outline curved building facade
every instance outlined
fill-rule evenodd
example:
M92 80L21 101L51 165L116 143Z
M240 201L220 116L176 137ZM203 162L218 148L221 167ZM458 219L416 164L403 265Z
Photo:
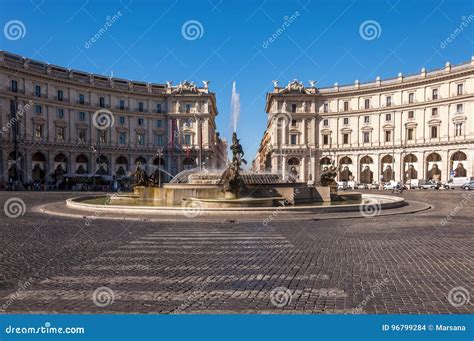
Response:
M38 182L55 187L67 175L99 174L113 178L128 177L140 164L150 175L160 170L163 182L184 169L200 166L211 168L223 167L227 159L226 142L220 138L216 128L215 118L218 113L215 94L209 91L208 82L203 82L202 88L188 81L177 84L153 84L91 74L33 60L0 50L0 159L1 181Z
M296 80L281 88L275 81L273 91L267 94L266 111L268 116L267 127L252 167L257 171L270 171L296 177L301 181L314 181L323 168L334 163L338 168L338 181L353 180L360 183L378 183L392 180L403 181L414 179L431 179L444 182L454 177L473 177L474 166L474 58L469 62L455 66L448 63L441 69L430 71L422 69L419 74L407 76L400 74L396 78L365 83L356 82L352 85L340 86L336 83L332 88L317 88L313 81L308 88Z

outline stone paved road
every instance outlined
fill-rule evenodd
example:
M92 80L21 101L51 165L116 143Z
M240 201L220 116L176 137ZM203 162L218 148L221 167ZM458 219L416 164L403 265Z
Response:
M474 298L473 248L474 192L462 202L464 191L412 191L403 195L408 199L429 202L435 209L411 215L313 221L273 222L266 226L259 223L238 223L224 223L196 223L191 219L178 223L162 223L68 219L29 212L34 205L70 198L71 193L0 192L0 308L9 313L17 312L170 313L352 313L356 307L358 313L474 313L472 302L455 308L446 298L451 289L462 286ZM25 215L10 219L3 212L4 202L13 196L23 199L28 210ZM453 211L454 217L445 223L441 220Z

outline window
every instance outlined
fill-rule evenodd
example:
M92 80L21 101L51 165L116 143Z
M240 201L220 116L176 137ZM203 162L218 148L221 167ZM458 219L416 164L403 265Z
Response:
M34 126L34 137L37 138L42 138L43 136L43 125L38 124Z
M191 145L191 135L189 134L185 134L184 137L184 144L187 145Z
M323 122L323 126L327 126L325 127L329 126L329 122L328 119L324 119Z
M407 140L412 141L414 138L414 128L408 128L407 131Z
M137 144L140 145L144 145L145 143L145 135L143 134L138 134L137 137Z
M438 99L438 89L433 89L432 92L432 99L434 100Z
M59 101L63 101L64 99L63 95L64 95L62 90L57 90L57 100Z
M296 113L297 109L297 105L294 103L292 103L291 106L291 111L292 113Z
M65 139L65 128L63 127L57 127L56 134L56 139L62 141L66 140Z
M409 119L413 119L414 117L414 111L408 111L408 117Z
M161 113L162 111L162 107L161 103L158 103L156 107L156 111L157 113Z
M438 127L436 126L432 126L431 129L431 138L437 138L438 136Z
M408 103L412 104L413 102L414 104L414 93L409 93L408 98Z
M119 116L119 123L121 126L125 125L125 117L123 116Z
M432 108L432 116L437 116L438 114L438 108Z
M159 120L156 120L156 128L162 128L163 124L163 121L161 119L157 119Z
M387 113L385 116L385 120L388 122L392 121L392 115L391 113Z
M80 121L84 121L86 120L86 116L85 112L79 112L78 115L78 120Z
M457 123L455 126L455 136L462 136L462 129L463 123Z
M35 96L37 97L41 97L41 86L37 85L35 87Z
M365 99L364 103L364 107L365 109L369 109L370 107L370 99Z
M105 144L107 141L107 135L106 131L101 131L99 136L99 140L100 142Z
M139 112L143 112L144 110L144 106L143 102L139 102L138 105L138 110Z
M126 144L127 138L127 134L124 132L120 132L119 137L119 144L124 145Z
M57 111L57 117L59 118L63 118L64 116L64 109L60 108L58 108Z
M79 104L85 104L85 98L84 94L79 94Z
M364 116L364 123L369 124L370 122L370 116Z
M125 106L125 101L123 100L119 100L119 108L120 110L124 110Z
M329 109L329 106L327 102L325 102L323 106L323 109L324 113L328 113Z
M347 101L345 101L343 106L344 110L344 111L348 111L349 109L349 102Z
M296 120L292 120L291 122L291 126L295 127L297 125L297 121Z
M323 135L323 145L328 145L329 143L329 135Z
M349 134L345 133L343 135L343 144L349 144Z
M138 124L139 126L143 126L144 124L144 118L138 118Z
M343 118L343 123L344 125L348 125L349 123L349 118L345 117L347 118Z
M159 146L163 146L163 135L155 135L155 144Z
M100 97L99 100L99 106L101 107L105 107L105 99L104 97Z
M461 113L463 112L463 104L457 104L456 108L456 112Z
M191 111L191 104L185 104L185 111L186 113L190 113Z
M18 92L18 84L16 80L12 80L11 83L11 91L14 92Z
M387 130L385 132L385 142L391 142L392 138L392 132L393 131Z
M85 142L86 136L86 130L84 129L79 129L78 132L78 137L79 141L84 142Z
M291 134L290 137L290 144L292 145L296 145L297 143L297 135L295 134Z
M35 112L37 115L41 115L42 113L42 109L41 105L35 105Z
M363 132L363 142L365 143L369 143L370 141L370 133L368 132Z
M463 93L463 84L458 84L457 87L457 95L462 95Z
M392 98L391 96L387 96L386 99L386 106L389 107L392 105Z

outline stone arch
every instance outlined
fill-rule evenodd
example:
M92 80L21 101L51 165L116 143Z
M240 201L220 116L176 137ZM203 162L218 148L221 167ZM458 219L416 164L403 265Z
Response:
M439 164L443 161L441 157L438 153L434 152L430 153L426 158L426 162L425 160L426 165L425 170L426 168L426 177L428 180L439 181L441 180L442 174Z
M451 155L450 162L450 169L455 172L454 173L454 177L467 177L467 156L464 152L460 151L456 151Z

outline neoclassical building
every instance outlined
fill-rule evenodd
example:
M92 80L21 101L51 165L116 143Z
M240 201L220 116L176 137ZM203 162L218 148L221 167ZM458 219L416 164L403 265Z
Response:
M153 84L97 75L48 64L6 52L0 51L0 181L18 180L23 183L33 181L55 183L66 174L99 174L111 177L124 177L134 172L138 163L150 174L161 168L163 181L185 169L199 166L211 168L224 167L227 159L226 141L220 138L216 128L215 118L218 113L215 94L209 91L207 80L201 88L187 81L174 85L170 81L165 84Z
M341 86L337 84L329 88L318 88L312 80L307 88L296 80L283 87L278 86L278 82L274 81L274 89L266 97L267 127L253 163L254 170L261 172L271 172L295 176L301 181L311 181L317 179L320 171L334 163L338 168L338 181L352 180L362 183L377 183L391 180L404 181L412 179L433 179L446 182L453 177L474 177L474 56L469 62L458 65L447 63L444 68L431 71L423 69L417 74L405 76L400 73L397 78L382 80L378 77L374 82L364 83L357 81L353 84Z

